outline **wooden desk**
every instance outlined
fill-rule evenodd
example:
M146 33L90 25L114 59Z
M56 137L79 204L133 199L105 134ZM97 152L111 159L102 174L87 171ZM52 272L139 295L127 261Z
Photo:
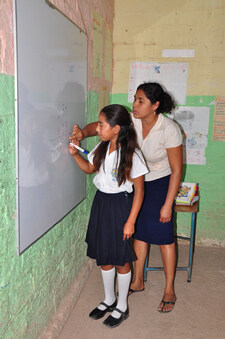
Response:
M175 205L175 212L178 213L192 213L191 220L191 224L190 237L185 237L177 235L176 238L186 240L190 241L189 242L189 259L188 266L182 267L176 267L176 270L183 270L188 272L187 278L187 282L191 282L192 269L193 261L194 243L195 239L196 223L196 218L199 206L199 201L196 201L192 206L180 205ZM165 269L162 267L152 267L148 266L149 257L149 253L148 253L145 261L144 270L144 281L148 280L147 279L147 272L150 271L160 271Z

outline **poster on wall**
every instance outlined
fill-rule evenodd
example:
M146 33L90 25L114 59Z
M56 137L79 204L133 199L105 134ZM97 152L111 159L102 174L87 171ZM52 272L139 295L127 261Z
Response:
M225 141L225 97L216 97L215 102L214 123L213 121L213 141Z
M164 86L169 93L173 96L175 100L177 105L185 105L186 103L187 77L188 79L188 63L164 63L142 62L130 62L129 86L128 93L128 102L133 102L134 96L136 92L136 88L143 82L157 82Z
M174 112L170 117L174 119L179 125L181 129L184 136L183 141L183 162L187 164L200 165L205 165L206 163L205 151L207 144L209 123L210 107L177 107Z

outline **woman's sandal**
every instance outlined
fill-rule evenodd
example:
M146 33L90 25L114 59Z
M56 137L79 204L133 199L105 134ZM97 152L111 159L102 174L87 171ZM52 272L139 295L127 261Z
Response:
M140 290L134 290L130 288L129 287L128 296L129 296L134 293L141 292L145 290L145 288L144 288Z
M160 310L158 310L158 312L163 313L168 313L172 311L174 307L176 301L166 301L162 299L161 302L162 304L163 302L163 304ZM172 309L168 310L164 310L165 305L173 305Z
M141 292L145 290L145 288L144 288L140 290L134 290L130 288L129 287L128 296L129 296L134 293L139 292ZM118 291L116 294L117 298L119 295Z

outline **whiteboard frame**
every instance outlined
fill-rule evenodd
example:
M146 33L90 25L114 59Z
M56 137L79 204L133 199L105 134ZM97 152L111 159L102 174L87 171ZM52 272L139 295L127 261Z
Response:
M21 234L19 216L20 207L19 194L19 131L19 106L18 83L19 79L18 74L18 40L17 17L17 2L21 0L13 0L13 12L14 34L14 58L15 80L15 136L16 158L16 218L17 240L17 254L20 255L28 248L45 234L57 224L64 218L78 205L86 198L86 178L83 172L82 174L83 178L84 192L83 197L68 211L59 218L57 220L54 224L49 225L45 232L44 232L34 240L30 242L27 246L21 248ZM57 11L61 15L67 19L71 24L86 36L86 61L85 98L85 104L84 119L86 123L87 105L87 85L88 69L87 65L88 61L88 38L86 33L65 15L55 7L47 1L43 0L46 4L46 5ZM73 166L76 166L75 161Z

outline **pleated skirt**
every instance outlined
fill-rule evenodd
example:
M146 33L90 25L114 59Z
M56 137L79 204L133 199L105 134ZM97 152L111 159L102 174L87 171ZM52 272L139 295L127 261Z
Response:
M170 175L153 181L145 181L145 195L144 199L136 224L136 229L135 233L133 237L138 240L140 240L150 244L164 245L165 244L172 244L174 241L174 205L173 207L171 221L166 223L159 222L160 215L160 211L165 202L166 197L168 190L169 185Z
M130 245L130 240L123 240L123 229L130 213L134 194L125 192L114 194L109 194L97 191L92 205L89 223L86 237L86 241L88 246L87 251L87 256L96 260L97 265L114 265L123 266L124 264L136 260L132 249Z

